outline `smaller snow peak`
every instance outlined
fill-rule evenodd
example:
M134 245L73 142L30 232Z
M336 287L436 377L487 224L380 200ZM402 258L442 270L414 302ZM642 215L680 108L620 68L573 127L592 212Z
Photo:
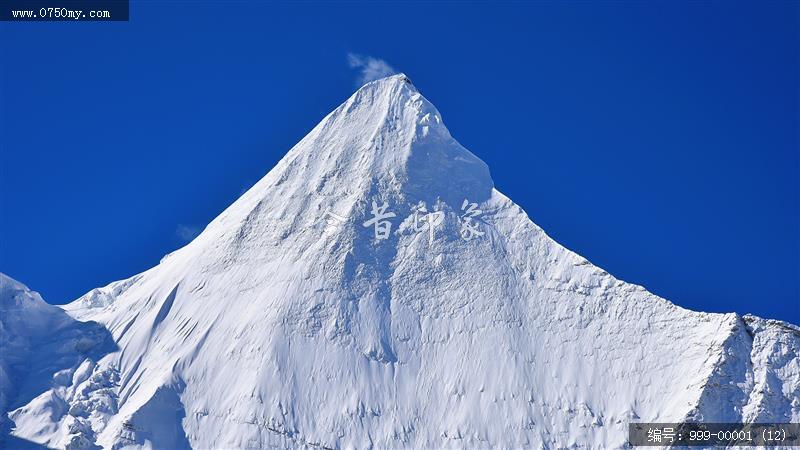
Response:
M1 272L0 273L0 289L5 290L27 290L26 286L7 275Z
M29 304L43 304L45 303L37 292L31 290L24 284L0 272L0 304L4 309L16 306L25 306Z

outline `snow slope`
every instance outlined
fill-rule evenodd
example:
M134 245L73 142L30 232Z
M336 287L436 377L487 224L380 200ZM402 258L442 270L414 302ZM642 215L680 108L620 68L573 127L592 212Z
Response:
M78 448L94 439L89 417L82 412L90 403L95 410L115 409L115 390L93 386L87 374L93 363L117 349L109 332L100 324L89 321L83 322L75 320L58 307L45 303L39 294L5 275L0 273L0 406L3 412L12 411L10 418L3 414L0 418L0 448L23 448L25 442L7 434L13 425L15 435L61 448Z
M685 310L634 285L624 283L553 241L515 204L495 189L486 165L451 137L435 107L401 74L367 84L323 120L260 181L214 220L196 239L142 274L92 291L64 308L77 322L97 321L109 331L118 350L81 356L51 388L10 405L14 436L56 447L73 441L108 448L220 449L286 447L327 448L623 448L629 421L800 421L800 328L785 323L732 314L710 314ZM372 217L373 202L395 214L387 239L378 239L374 228L362 225ZM464 240L464 199L482 211L468 222L484 235Z

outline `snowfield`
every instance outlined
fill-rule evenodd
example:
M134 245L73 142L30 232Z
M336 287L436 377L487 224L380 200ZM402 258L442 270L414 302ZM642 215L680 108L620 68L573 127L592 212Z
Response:
M28 440L55 448L158 449L358 448L625 448L628 422L800 422L800 327L755 317L689 311L616 278L550 239L518 206L494 188L487 166L450 136L439 113L402 74L366 84L313 129L268 174L213 221L194 241L164 258L159 265L137 276L94 290L62 308L45 304L38 295L8 277L0 276L0 404L7 413L2 425L8 448ZM378 212L395 214L370 225L374 202Z

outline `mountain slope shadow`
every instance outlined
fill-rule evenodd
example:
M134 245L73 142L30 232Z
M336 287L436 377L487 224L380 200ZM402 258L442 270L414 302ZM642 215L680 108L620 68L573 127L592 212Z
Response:
M12 435L7 435L0 437L0 449L29 450L49 450L53 448L47 446L23 439L17 437Z
M137 410L123 426L123 430L114 448L121 448L129 445L136 446L145 446L149 445L176 450L191 450L192 446L188 440L182 425L183 420L186 416L185 408L180 397L185 387L185 383L179 379L159 387L148 401Z

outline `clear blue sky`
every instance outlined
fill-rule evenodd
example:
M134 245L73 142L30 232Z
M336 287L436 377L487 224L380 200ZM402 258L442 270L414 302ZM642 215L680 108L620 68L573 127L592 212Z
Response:
M38 290L52 303L68 302L91 288L141 272L184 243L183 236L207 223L265 173L328 112L353 92L357 73L346 64L349 51L380 58L406 74L440 110L453 136L490 165L496 186L523 207L552 237L621 279L638 284L687 308L755 314L800 323L800 166L798 144L798 2L610 2L597 6L538 2L533 6L382 5L325 6L313 1L297 8L254 1L132 1L130 23L0 23L2 62L2 153L0 161L0 270Z

